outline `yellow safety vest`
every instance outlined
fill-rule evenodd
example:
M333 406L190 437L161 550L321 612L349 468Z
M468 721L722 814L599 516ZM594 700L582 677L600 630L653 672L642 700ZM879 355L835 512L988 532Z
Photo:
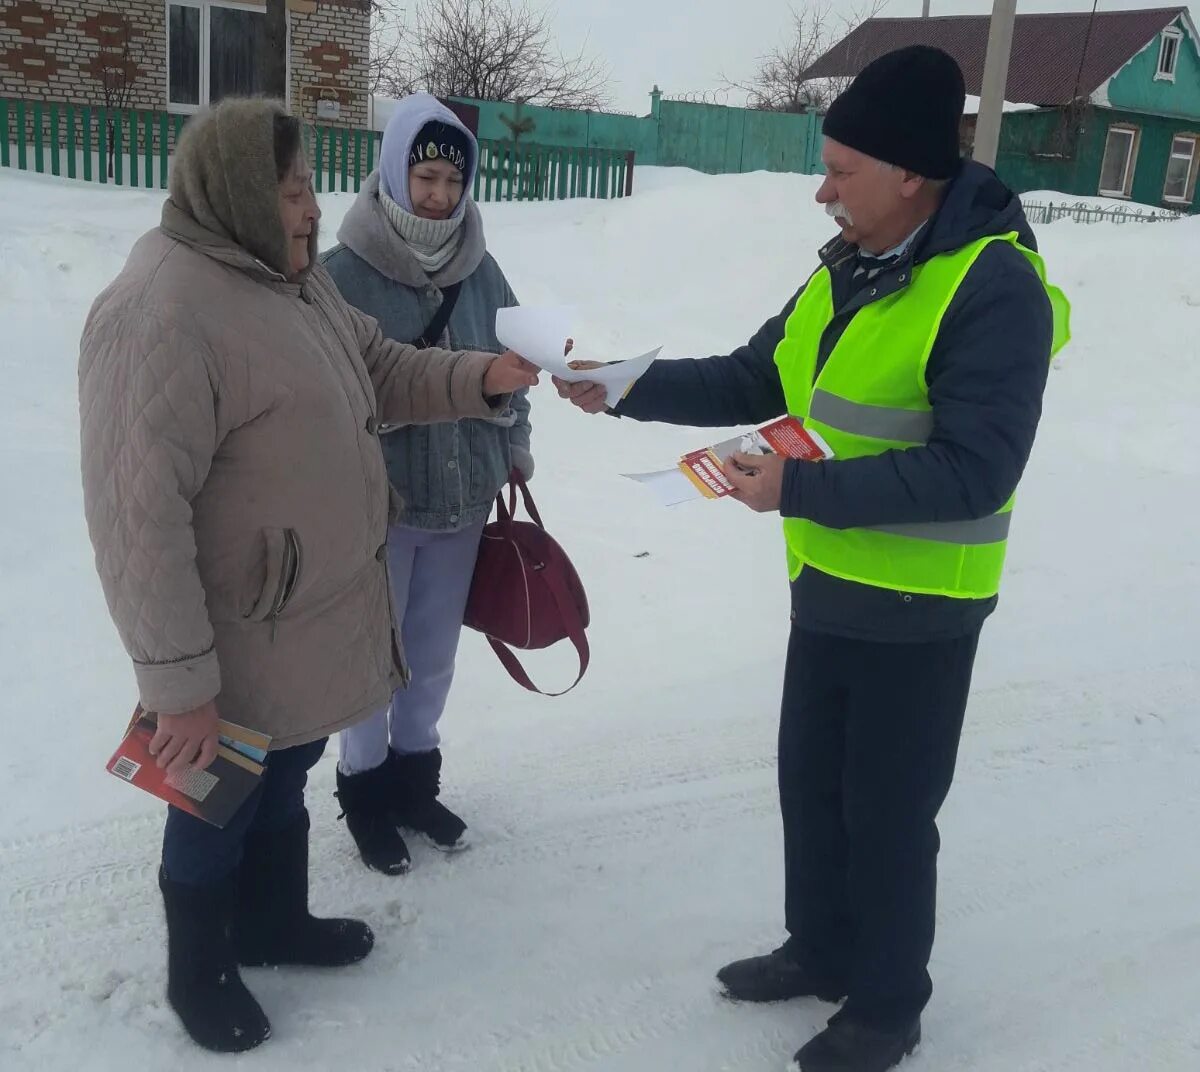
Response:
M789 411L826 440L838 460L851 459L924 445L933 431L933 419L926 381L926 366L945 313L975 260L992 241L1009 241L1029 260L1045 287L1054 315L1053 357L1069 339L1069 304L1060 290L1047 282L1042 258L1018 243L1016 232L984 238L914 267L907 286L856 311L818 376L816 369L821 338L834 317L830 272L824 266L813 275L789 317L775 356ZM838 530L804 519L784 519L790 574L794 581L805 564L844 579L898 591L964 598L988 598L999 590L1013 503L1012 497L996 514L978 520L887 525Z

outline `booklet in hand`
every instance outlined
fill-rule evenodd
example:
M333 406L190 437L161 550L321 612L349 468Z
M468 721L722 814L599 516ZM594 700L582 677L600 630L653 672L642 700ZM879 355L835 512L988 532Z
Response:
M774 454L797 460L815 461L833 457L833 453L821 437L805 428L796 417L787 416L738 437L688 453L679 461L679 467L704 498L722 498L734 490L723 471L723 467L734 453L763 456Z
M734 489L722 469L733 453L756 455L775 454L797 460L818 461L832 458L835 454L820 435L806 428L800 420L791 416L786 416L745 434L686 454L672 470L624 475L649 487L665 505L670 506L697 499L715 499L728 496Z
M117 777L215 826L223 828L255 789L261 780L271 739L267 736L223 720L218 722L219 742L216 758L203 771L192 766L181 776L170 776L150 753L149 746L157 730L157 716L138 705L123 738L107 765L107 770Z

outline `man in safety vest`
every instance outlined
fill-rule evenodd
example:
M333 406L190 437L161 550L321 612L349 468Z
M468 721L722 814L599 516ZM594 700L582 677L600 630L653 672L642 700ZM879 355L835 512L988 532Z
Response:
M782 514L792 586L792 624L777 753L786 873L786 943L769 954L731 963L717 974L729 998L757 1003L810 996L844 1005L795 1058L801 1072L884 1072L916 1047L932 985L927 968L934 937L938 813L951 785L980 629L996 602L1017 485L1032 448L1051 357L1067 339L1068 303L1047 279L1019 199L984 165L959 160L959 126L964 104L964 80L955 60L937 49L910 46L872 61L832 106L824 122L826 176L816 196L842 230L819 254L821 264L781 312L731 355L656 363L615 411L619 416L694 426L731 426L765 421L787 411L820 433L836 456L819 463L738 454L726 473L747 507ZM560 393L588 412L605 410L603 387L557 382Z

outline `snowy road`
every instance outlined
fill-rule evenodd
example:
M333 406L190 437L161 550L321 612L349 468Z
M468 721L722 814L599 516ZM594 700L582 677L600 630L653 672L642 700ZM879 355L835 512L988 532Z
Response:
M335 812L332 748L312 779L314 907L368 918L380 942L366 963L339 973L247 971L275 1029L270 1045L237 1060L211 1058L192 1048L164 1001L163 923L154 880L161 818L157 805L102 771L132 705L131 676L103 607L80 514L74 350L87 305L158 211L156 196L0 177L0 300L8 341L0 357L0 665L8 733L0 767L0 1070L224 1069L383 1072L777 1072L832 1010L812 1002L738 1008L717 996L712 973L724 962L781 941L782 861L774 776L774 738L788 608L778 527L727 502L662 510L619 473L659 467L712 434L581 417L540 388L533 403L538 506L577 563L593 604L593 668L581 688L560 701L530 699L508 681L479 637L467 637L446 725L446 798L470 820L475 847L453 859L416 845L413 873L394 880L364 871ZM1002 607L986 627L955 787L943 815L939 930L924 1043L905 1072L1196 1072L1200 1067L1200 658L1197 654L1200 368L1194 356L1200 289L1195 263L1200 220L1151 227L1056 224L1041 232L1048 265L1075 304L1075 341L1053 372L1040 439L1020 494ZM793 292L827 226L808 202L814 180L795 176L706 177L646 171L629 202L486 207L492 246L527 303L586 297L590 331L614 352L710 353L739 344ZM566 652L527 661L539 681L571 680ZM327 202L330 237L347 199Z

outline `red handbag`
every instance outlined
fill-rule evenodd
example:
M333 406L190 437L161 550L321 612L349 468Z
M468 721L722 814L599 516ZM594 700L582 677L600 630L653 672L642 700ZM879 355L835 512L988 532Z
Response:
M560 696L574 688L584 676L591 657L585 630L591 621L587 598L578 574L563 549L546 531L523 477L515 469L510 477L507 505L503 491L497 497L497 516L484 529L463 624L484 634L511 677L525 688L543 695ZM565 639L571 641L579 654L579 673L574 683L562 692L545 694L534 685L510 647L528 651L545 648ZM515 518L518 487L531 521L519 521Z

